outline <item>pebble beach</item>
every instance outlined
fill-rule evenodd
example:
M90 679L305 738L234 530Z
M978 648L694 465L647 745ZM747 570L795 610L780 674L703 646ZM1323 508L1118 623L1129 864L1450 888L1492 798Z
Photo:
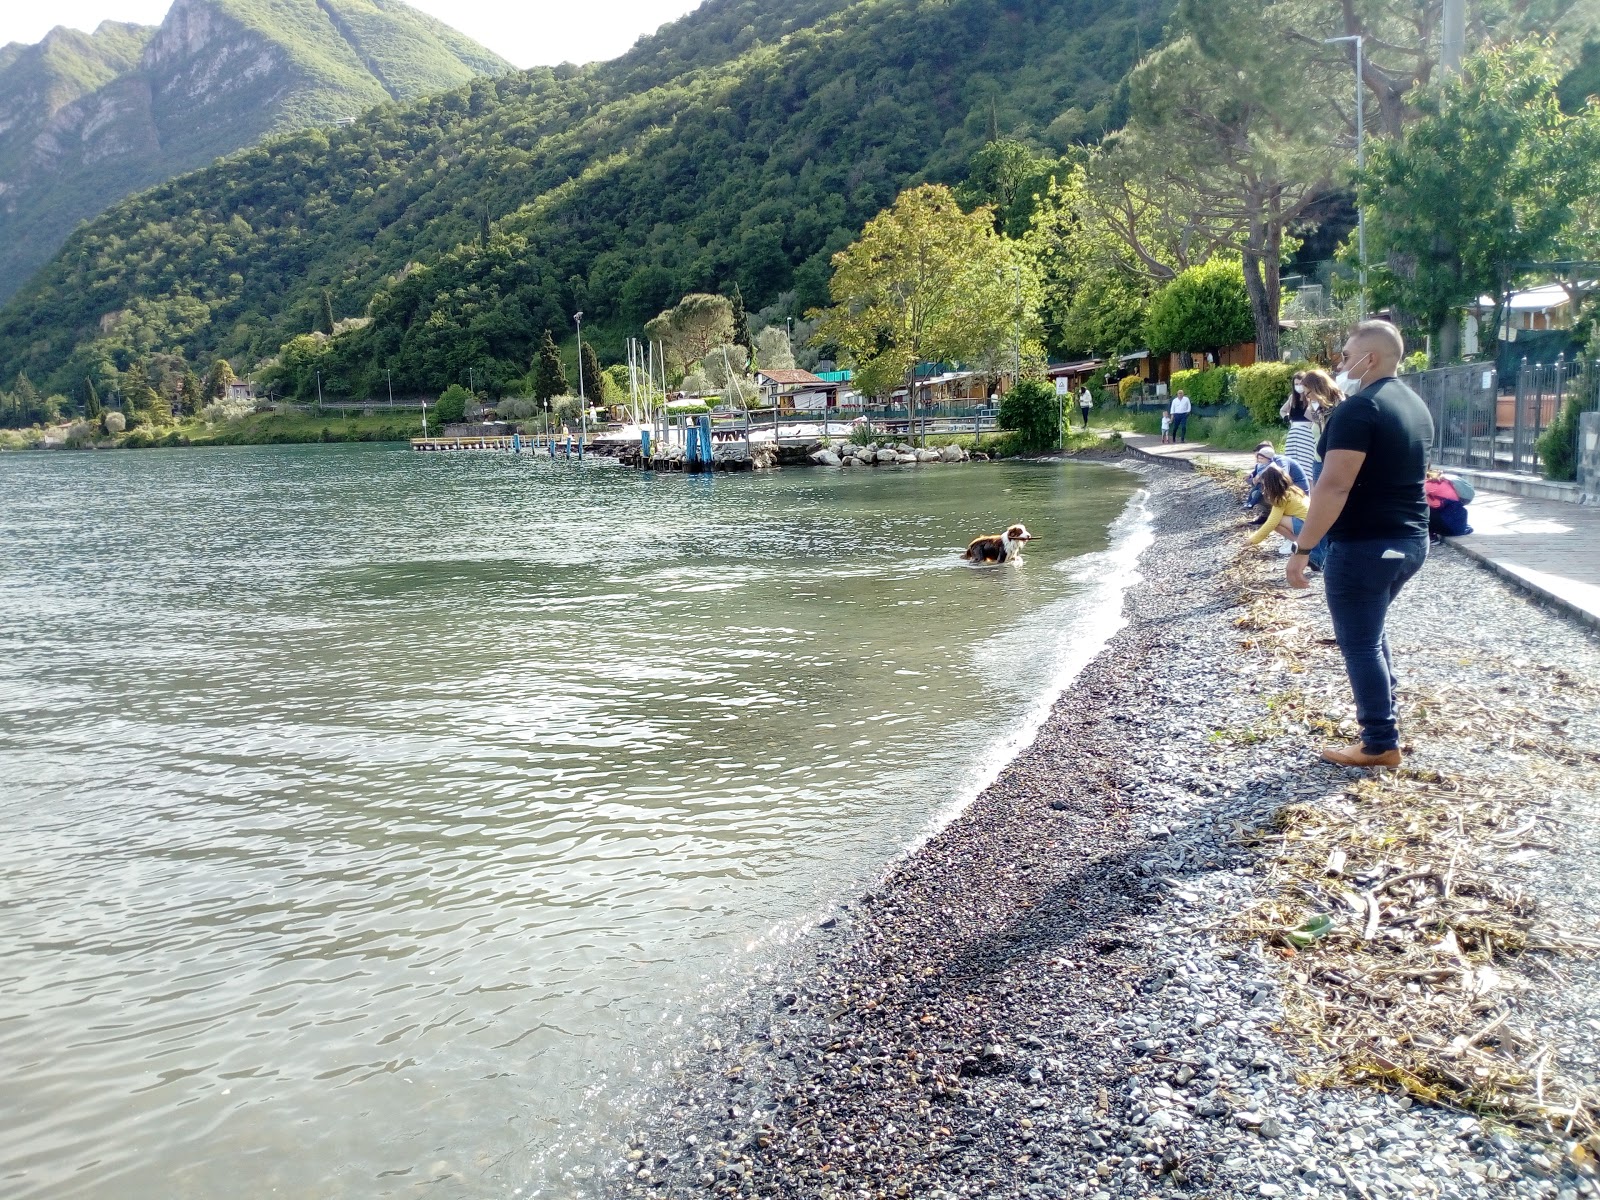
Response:
M1506 1059L1537 1043L1521 1086L1543 1116L1530 1122L1369 1066L1398 1055L1376 995L1324 970L1262 920L1285 888L1285 811L1357 820L1366 773L1318 763L1319 730L1349 730L1349 701L1320 593L1281 589L1281 558L1239 549L1248 530L1228 481L1163 466L1129 465L1145 477L1157 534L1125 599L1126 625L1059 699L1038 736L956 820L892 866L872 892L846 900L700 1023L693 1045L625 1138L601 1189L613 1196L954 1197L1310 1196L1575 1197L1600 1195L1587 1101L1600 1094L1600 970L1588 945L1599 925L1600 642L1448 550L1437 550L1391 612L1410 773L1434 787L1459 779L1492 796L1504 780L1503 831L1467 848L1482 887L1525 915L1529 947L1571 938L1572 951L1496 959L1495 992L1460 1010L1501 1014ZM1368 916L1335 915L1347 946L1410 945L1409 918L1374 901ZM1438 896L1418 894L1421 908L1452 898L1459 846ZM1343 1009L1352 992L1373 996L1371 1017ZM1344 894L1383 891L1358 875ZM1255 631L1264 605L1278 640ZM1485 718L1449 720L1453 704Z

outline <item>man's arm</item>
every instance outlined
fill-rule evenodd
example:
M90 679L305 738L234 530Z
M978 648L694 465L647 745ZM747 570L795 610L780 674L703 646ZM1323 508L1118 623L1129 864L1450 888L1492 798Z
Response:
M1311 586L1306 576L1307 554L1325 536L1344 508L1366 455L1365 451L1343 450L1329 450L1325 456L1323 470L1310 496L1308 513L1296 542L1301 551L1287 559L1285 570L1287 582L1293 587L1303 589Z

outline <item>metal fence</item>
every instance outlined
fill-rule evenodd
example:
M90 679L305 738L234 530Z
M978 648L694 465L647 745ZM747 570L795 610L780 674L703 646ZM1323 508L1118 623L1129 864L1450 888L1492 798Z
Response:
M1582 411L1600 408L1600 362L1558 358L1552 362L1521 362L1514 380L1504 380L1490 364L1467 364L1408 375L1403 378L1427 402L1435 424L1434 460L1436 464L1534 475L1541 474L1542 465L1538 445L1541 437L1570 398L1577 397Z

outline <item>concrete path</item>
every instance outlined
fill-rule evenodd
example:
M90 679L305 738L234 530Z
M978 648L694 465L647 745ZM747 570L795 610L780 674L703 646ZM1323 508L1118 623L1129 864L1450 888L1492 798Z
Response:
M1600 510L1564 502L1480 490L1468 511L1473 534L1448 540L1447 545L1571 616L1600 630ZM1124 443L1141 454L1158 459L1199 461L1245 472L1254 464L1252 453L1221 450L1198 443L1161 444L1158 435L1124 434Z

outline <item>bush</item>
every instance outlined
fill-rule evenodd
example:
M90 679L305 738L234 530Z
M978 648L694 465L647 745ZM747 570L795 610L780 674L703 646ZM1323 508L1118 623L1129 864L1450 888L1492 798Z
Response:
M1143 381L1138 375L1128 375L1118 382L1118 399L1121 404L1128 404L1132 393L1138 390Z
M1407 355L1402 362L1400 369L1400 374L1408 374L1417 373L1428 370L1430 366L1429 355L1426 349L1419 349Z
M1293 377L1298 367L1287 363L1267 362L1240 369L1236 381L1236 396L1248 411L1252 419L1263 426L1280 423L1279 411L1291 392Z
M997 420L1001 428L1017 431L1026 449L1039 450L1055 448L1060 438L1060 402L1050 382L1040 379L1024 379L1001 399Z
M1173 373L1169 389L1174 396L1178 391L1186 391L1195 408L1215 406L1233 398L1233 383L1239 369L1230 367L1182 370Z
M1574 397L1567 400L1559 414L1538 439L1537 447L1545 477L1553 481L1574 481L1577 475L1578 437L1581 410L1578 398Z
M1151 302L1145 326L1146 342L1153 353L1212 351L1255 339L1255 325L1245 287L1241 263L1218 258L1183 271L1158 292Z
M110 435L118 435L126 430L126 420L121 412L115 411L109 411L103 414L102 423L105 432Z
M468 403L472 400L472 395L467 389L458 384L452 384L440 395L435 408L435 415L440 424L457 423L464 420Z

